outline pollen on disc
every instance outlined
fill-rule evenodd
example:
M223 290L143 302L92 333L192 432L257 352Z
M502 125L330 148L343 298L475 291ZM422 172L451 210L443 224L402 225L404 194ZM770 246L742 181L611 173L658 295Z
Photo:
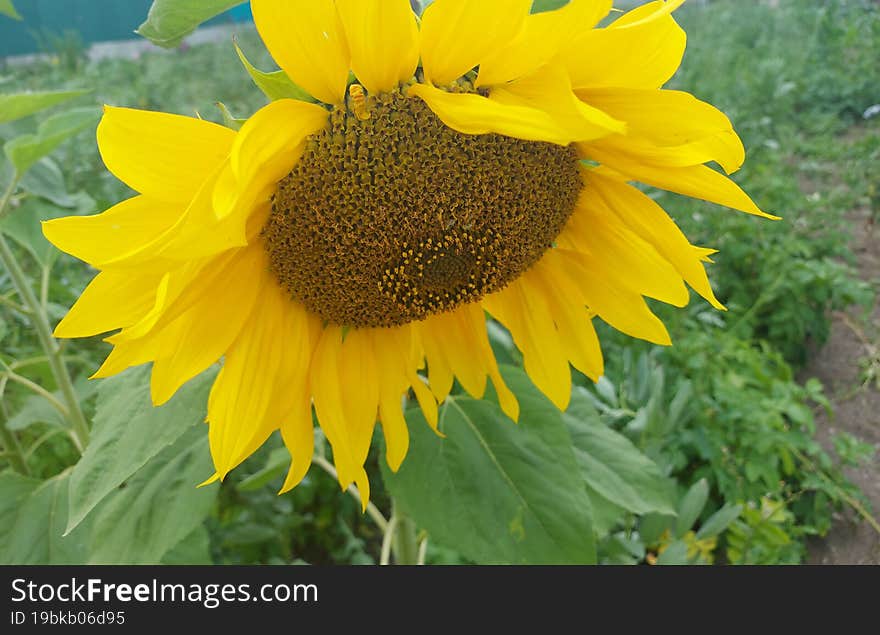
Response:
M277 186L271 213L262 233L274 275L296 301L331 324L356 327L389 327L423 319L431 314L448 311L501 289L534 264L552 244L572 212L582 185L577 156L573 148L497 135L466 135L447 128L422 100L397 91L369 97L367 102L359 101L356 109L338 108L331 114L329 126L310 140L300 162Z

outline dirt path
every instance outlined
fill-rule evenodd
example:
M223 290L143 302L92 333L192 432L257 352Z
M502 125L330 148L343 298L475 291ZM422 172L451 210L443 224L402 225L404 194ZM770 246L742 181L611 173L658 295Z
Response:
M830 446L830 436L837 431L845 431L874 446L878 451L866 466L846 471L847 475L860 487L870 501L875 517L880 515L880 392L875 381L865 386L863 365L872 353L876 358L880 344L880 301L867 320L854 312L835 315L829 340L801 373L802 378L817 377L823 382L834 409L834 418L830 420L822 408L816 411L820 439L826 447ZM814 541L810 546L809 563L814 564L880 564L880 536L867 522L857 522L855 513L847 512L836 517L834 526L825 539ZM853 240L852 245L857 256L860 275L877 289L880 281L880 227L870 225L868 209L852 213Z

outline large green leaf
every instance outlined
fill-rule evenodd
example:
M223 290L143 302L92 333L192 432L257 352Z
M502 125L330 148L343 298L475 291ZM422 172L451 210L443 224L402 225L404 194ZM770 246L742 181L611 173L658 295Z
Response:
M66 422L63 415L41 395L32 395L25 400L22 406L14 415L10 417L6 423L7 428L14 431L19 431L36 424L46 424L53 426L63 427Z
M16 20L22 20L21 15L17 11L12 2L12 0L0 0L0 14L5 15L12 18Z
M84 524L68 535L63 535L67 518L69 470L43 482L29 479L10 473L0 474L0 562L7 564L80 564L86 561L90 534L88 524Z
M564 419L574 445L574 450L584 480L592 490L614 504L633 513L642 514L653 512L674 514L674 484L665 477L658 466L640 451L625 437L607 426L601 419L583 388L575 388L572 395L572 403Z
M172 48L179 45L184 37L190 34L202 23L237 5L242 4L243 0L154 0L148 14L147 19L135 32L148 39L156 45L168 48Z
M19 93L0 95L0 123L4 123L22 118L87 93L89 91L77 90L70 91L54 91Z
M19 187L30 194L45 199L60 207L67 208L73 208L79 205L78 198L67 191L63 173L57 163L49 157L45 157L33 165L27 174L20 180Z
M99 117L95 108L71 110L54 115L40 124L37 133L24 135L13 139L5 144L4 151L7 157L12 163L19 175L23 175L37 161L53 151L64 141L85 130L96 125Z
M45 237L40 222L73 214L77 215L95 211L95 202L86 192L78 192L67 200L77 209L65 209L47 201L34 197L28 197L21 206L0 221L0 231L9 236L30 253L39 264L49 266L60 253ZM35 165L41 166L42 162Z
M41 222L68 214L69 212L51 204L33 198L25 201L23 205L13 213L0 221L0 230L3 234L7 235L24 248L42 265L46 266L58 255L59 251L51 245L42 233Z
M165 554L160 564L173 565L208 565L212 564L210 545L210 537L204 525L200 525L192 532Z
M258 69L252 65L236 41L234 46L242 64L257 87L271 100L275 100L288 98L312 102L316 101L311 95L292 81L284 71L265 72Z
M67 531L73 530L97 504L134 474L151 459L176 442L194 425L203 437L206 433L200 425L205 416L208 391L215 373L208 371L185 385L171 401L159 408L152 407L149 394L149 367L140 367L103 381L99 387L91 441L71 476L70 517ZM199 482L210 474L199 474Z
M95 564L154 564L198 527L213 507L218 491L216 487L196 488L198 484L214 471L204 426L187 425L184 434L173 444L154 457L101 504L91 517L92 533L89 562Z
M397 475L385 470L385 480L396 501L436 542L453 548L478 563L593 563L596 559L590 504L562 415L531 383L520 369L504 368L505 378L520 400L521 414L518 425L505 418L497 404L461 396L450 397L441 409L440 426L447 438L441 439L430 430L419 410L411 410L406 413L412 441L408 456Z

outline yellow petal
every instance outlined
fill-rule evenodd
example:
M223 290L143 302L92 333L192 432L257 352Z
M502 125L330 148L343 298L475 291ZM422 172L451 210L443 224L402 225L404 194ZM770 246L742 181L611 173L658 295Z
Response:
M629 155L622 152L585 144L580 147L583 154L637 181L666 190L733 208L751 214L775 220L779 218L762 211L742 189L728 177L704 165L684 167L662 167L643 163L638 157Z
M291 301L286 291L276 284L267 284L265 292L276 294L283 313L280 330L276 344L283 352L276 384L275 410L280 421L282 438L291 456L291 465L280 493L286 492L296 486L308 473L314 450L314 429L309 388L309 368L313 352L317 342L321 327L319 318L308 313L301 304Z
M609 137L604 141L612 146L639 156L642 160L657 165L682 166L696 165L716 160L728 174L738 170L745 158L745 151L742 143L726 115L710 104L703 102L684 92L666 90L613 89L577 90L578 98L628 123L627 137Z
M564 256L572 273L572 279L578 283L588 307L611 326L631 336L662 345L670 345L671 341L664 325L650 310L641 296L629 289L626 272L619 272L614 265L584 252L559 249L560 254Z
M483 304L492 315L508 328L516 345L523 354L525 370L536 386L562 411L567 408L571 393L571 376L566 355L560 341L547 303L540 288L531 283L527 274L508 285L503 291L484 297Z
M689 294L679 274L669 262L659 254L655 248L628 227L608 206L595 190L586 187L582 192L576 207L564 231L573 234L580 250L588 251L596 258L612 264L616 269L626 272L627 286L637 293L680 307L685 306L689 300Z
M479 304L474 303L462 307L455 312L461 326L461 339L470 350L472 356L481 367L483 371L492 381L496 391L502 411L516 422L519 416L519 404L514 394L509 389L501 376L495 356L489 341L484 310Z
M591 30L573 39L563 52L562 57L566 65L575 88L606 87L658 88L668 81L679 67L686 45L686 34L669 14L685 0L658 0L632 10L606 28Z
M188 201L227 156L236 134L228 128L199 119L163 113L105 106L104 115L97 130L98 145L103 159L109 171L133 189L156 200L167 201Z
M405 457L409 446L409 435L402 409L402 396L409 387L406 351L403 346L409 343L401 341L409 336L410 326L397 329L371 329L376 362L376 369L380 382L379 412L386 446L386 460L390 469L396 473Z
M291 79L317 99L329 104L340 104L344 101L350 65L350 56L343 28L333 0L252 0L251 4L256 25L261 37L275 60Z
M152 400L155 405L162 405L185 383L219 359L243 332L253 327L254 318L248 317L276 310L274 306L266 301L266 294L261 293L264 285L273 283L265 267L265 258L260 245L240 251L240 256L231 260L222 273L205 285L200 285L198 279L175 300L187 308L177 317L171 319L168 327L163 327L161 319L153 332L161 333L164 328L177 327L179 339L173 348L163 351L154 363L151 385ZM172 304L167 310L172 314L176 313ZM259 296L258 310L253 310Z
M438 407L437 398L428 386L414 370L409 373L409 383L415 395L426 421L433 430L442 436L438 428Z
M626 125L598 109L588 105L579 100L572 90L569 78L561 66L550 64L531 74L509 84L493 88L490 93L490 100L509 106L529 108L549 114L568 139L575 140L597 139L613 132L621 133L626 131Z
M212 177L205 182L173 224L153 238L148 241L145 233L141 239L129 239L124 249L108 251L99 263L102 268L130 268L144 266L171 268L177 263L210 256L246 245L248 241L245 231L248 216L219 219L215 216L212 199L218 177L228 160L219 166ZM125 226L108 228L125 235Z
M477 66L494 51L502 48L517 37L529 14L532 0L436 0L426 10L422 18L421 29L421 57L426 81L441 86L451 83Z
M476 86L492 86L515 80L530 74L549 62L578 35L591 29L611 10L612 0L573 0L557 10L541 12L528 16L523 29L517 37L506 45L489 53L481 62Z
M131 342L123 342L115 346L102 365L89 379L94 379L110 377L132 367L141 365L156 359L164 348L169 345L173 346L178 339L176 325L173 325L155 337L139 339Z
M330 112L315 104L289 99L275 101L262 108L249 119L239 132L232 149L231 158L232 170L239 182L247 182L259 177L263 183L275 183L288 174L293 167L297 156L296 149L310 136L318 132L326 126Z
M552 115L537 108L519 105L510 105L475 94L451 93L423 84L410 86L407 94L423 99L431 109L447 126L464 134L480 134L497 133L516 138L533 141L544 141L566 146L573 141L572 133L561 126Z
M443 328L445 321L442 317L432 316L417 325L421 335L420 339L423 345L428 365L428 374L430 390L439 402L444 401L452 389L454 378L452 369L445 353L443 342L444 333Z
M337 0L337 6L345 31L351 54L351 67L358 80L369 91L374 93L392 90L413 77L419 61L419 31L409 0Z
M181 203L169 203L143 196L137 196L119 203L101 214L89 216L71 216L42 222L43 232L47 239L60 249L98 268L104 268L107 264L124 260L143 249L176 224L185 213L186 205Z
M565 343L564 352L573 366L596 382L604 373L604 362L598 337L592 323L592 317L585 307L583 297L576 285L571 281L563 259L555 249L547 252L528 274L533 285L540 289L554 320L560 341Z
M116 329L129 326L141 319L153 306L159 281L162 277L161 273L149 271L134 273L126 272L107 271L98 274L90 283L64 318L55 328L54 335L61 338L88 337Z
M209 443L216 470L222 478L263 444L273 431L280 427L274 402L286 388L278 383L284 352L278 345L279 338L284 332L285 324L284 298L278 293L267 293L261 299L260 310L252 312L239 336L226 353L223 367L212 388L208 403Z
M342 345L342 328L337 326L327 326L321 335L314 353L310 373L310 383L315 409L319 423L333 450L333 459L336 466L340 485L345 488L357 479L362 466L356 460L345 416L345 409L343 405L344 393L341 383L340 364Z
M346 335L343 343L339 360L340 381L344 397L343 404L346 426L353 458L359 465L363 465L366 460L371 442L377 416L379 400L379 384L381 377L378 372L372 341L371 329L350 329Z
M621 181L591 172L585 176L586 189L594 192L604 200L608 208L635 232L652 245L667 261L671 263L686 282L717 309L724 310L724 306L716 298L710 284L704 267L701 262L702 252L696 251L675 223L657 203L637 189Z
M435 316L433 331L434 337L441 341L451 369L460 382L463 388L473 397L479 399L484 395L487 377L480 359L474 354L474 350L469 345L469 337L470 326L464 314L465 306L456 311Z
M303 395L298 406L291 411L281 422L281 432L283 441L291 455L291 466L279 493L283 493L292 489L301 482L310 468L314 450L314 428L310 400L307 395Z

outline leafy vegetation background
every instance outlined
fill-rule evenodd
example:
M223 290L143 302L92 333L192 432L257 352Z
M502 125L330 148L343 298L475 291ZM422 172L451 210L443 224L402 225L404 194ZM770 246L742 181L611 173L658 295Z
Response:
M805 558L807 537L827 533L835 510L850 508L867 517L864 497L843 475L840 467L864 461L874 449L845 434L837 437L830 455L817 443L813 408L829 404L818 381L797 382L794 374L828 335L830 310L872 306L874 289L857 278L847 240L847 211L858 206L880 213L877 166L880 161L880 116L866 119L862 115L880 100L880 7L871 1L782 0L777 3L718 0L686 7L677 14L689 34L689 49L674 85L718 106L731 116L749 151L745 167L736 177L764 208L785 218L771 223L665 193L653 192L695 243L719 249L709 273L727 312L719 313L697 299L684 311L655 306L673 334L674 348L660 349L601 328L608 375L596 386L580 375L570 411L556 412L519 371L521 359L503 329L492 324L493 344L524 406L519 426L506 422L491 399L481 403L456 393L442 411L446 441L435 437L415 412L408 416L413 437L411 454L397 476L384 469L380 436L369 462L375 506L388 513L392 497L428 537L426 562L797 563ZM81 458L55 412L9 373L55 391L26 316L16 310L9 280L0 271L0 370L7 375L0 419L27 451L26 475L7 467L0 472L0 562L371 563L378 561L383 531L317 466L291 494L277 496L289 458L275 438L219 486L193 488L212 472L202 418L212 371L190 383L166 408L150 409L143 367L97 384L85 380L109 350L98 338L64 344L92 430L92 439ZM223 119L217 99L235 116L247 116L265 103L227 42L89 63L75 37L46 38L49 59L0 71L0 92L84 88L93 91L74 102L86 110L104 103ZM93 214L131 194L104 170L91 130L35 164L0 229L10 237L54 321L61 318L95 272L52 249L40 235L37 220L74 213ZM239 43L258 68L272 67L254 31L241 30ZM6 141L35 130L40 119L0 125L0 140ZM821 184L818 195L804 196L803 179Z

